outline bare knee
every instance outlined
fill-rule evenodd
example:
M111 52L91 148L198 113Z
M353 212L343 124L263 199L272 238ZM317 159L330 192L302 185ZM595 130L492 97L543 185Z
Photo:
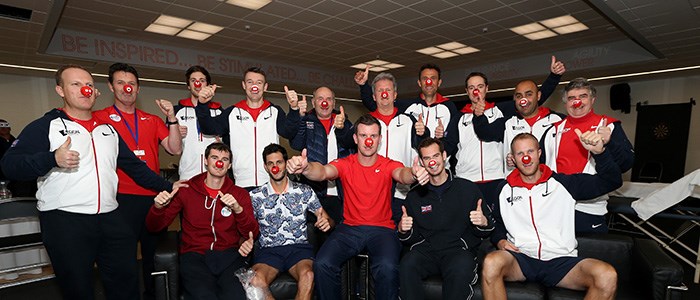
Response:
M617 286L617 273L614 267L606 263L602 263L595 269L594 278L594 284L597 289L607 296L611 296L615 294Z
M492 284L494 281L503 280L505 272L505 268L508 263L507 259L503 254L505 253L507 256L507 253L501 251L495 251L488 254L485 258L483 262L482 275L483 280L488 284Z
M260 276L257 273L251 280L251 285L253 285L255 287L262 288L266 289L269 288L268 284L265 279Z
M313 269L309 268L307 269L301 270L299 274L299 283L305 285L310 285L313 283L314 277Z

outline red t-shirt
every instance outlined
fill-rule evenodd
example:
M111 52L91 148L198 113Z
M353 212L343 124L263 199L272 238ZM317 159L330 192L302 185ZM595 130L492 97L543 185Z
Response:
M257 108L252 108L247 104L246 100L242 100L235 104L234 106L242 109L248 112L252 117L254 122L256 122L257 118L262 110L263 110L267 108L272 104L268 101L263 99L263 102L261 106Z
M148 167L157 174L160 174L160 169L158 155L160 142L169 136L169 130L162 119L155 115L136 109L136 122L138 122L138 144L135 140L136 130L134 114L129 114L125 112L121 112L121 116L115 109L113 105L101 110L94 112L94 115L100 122L110 124L116 129L120 136L131 150L136 154L138 158L147 163ZM117 170L119 180L118 189L118 193L141 195L156 195L156 192L142 187L137 184L124 172L120 169Z
M367 225L374 226L380 226L394 229L395 225L391 217L392 184L393 182L392 173L395 169L405 167L402 163L387 158L379 155L374 165L370 166L362 166L359 162L356 153L344 158L332 161L330 164L336 167L343 188L344 198L344 223L351 226Z
M381 121L386 125L388 126L393 118L395 117L397 112L398 112L398 108L394 107L394 109L391 115L385 115L381 114L378 110L374 110L376 111L370 113L370 115L374 116L376 118Z
M207 186L205 182L204 187L209 196L210 197L214 199L217 197L220 190L221 189L213 189Z
M319 119L320 122L323 126L325 130L327 135L330 133L331 125L331 120L333 119L334 115L332 115L331 118L325 119Z
M574 130L577 127L582 133L588 131L596 129L604 116L598 115L592 111L582 117L574 118L569 116L565 118L566 121L561 138L556 160L557 172L565 174L574 174L582 172L588 162L589 152L583 146ZM614 122L615 120L608 117L609 122Z

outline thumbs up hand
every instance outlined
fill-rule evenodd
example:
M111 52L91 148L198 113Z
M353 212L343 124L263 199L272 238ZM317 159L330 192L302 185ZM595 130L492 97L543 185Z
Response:
M341 105L339 108L340 112L339 114L335 116L334 125L335 128L338 129L342 129L344 128L345 114L343 106Z
M300 174L305 170L308 165L307 150L303 149L300 156L294 156L287 161L287 170L289 174Z
M161 111L165 116L167 116L169 121L176 122L177 120L175 117L173 104L169 100L161 99L155 99L156 103Z
M202 87L198 94L198 99L199 103L208 103L214 97L217 86L216 84L212 84L214 85L209 85Z
M586 131L588 132L583 133L576 127L574 130L584 148L594 154L601 154L604 150L604 145L601 135L596 132L596 130Z
M399 225L398 230L401 233L405 233L411 230L412 228L413 222L413 218L407 214L406 209L403 205L402 207L402 211L403 213L401 217Z
M444 128L441 118L437 118L438 122L438 125L435 130L435 138L438 139L443 138L444 136Z
M300 116L304 116L307 111L307 105L306 95L302 95L302 100L299 101L298 104Z
M488 221L484 214L483 215L482 206L482 199L478 199L477 206L476 210L470 212L470 220L474 225L482 227L488 225Z
M424 185L429 181L430 177L430 175L425 168L425 167L420 165L419 162L419 158L415 156L414 161L411 170L411 172L414 178L420 185Z
M612 128L608 127L608 123L607 118L603 118L600 126L598 126L596 131L601 137L601 141L605 144L607 144L610 140L612 132Z
M555 56L553 55L551 58L550 71L555 74L560 75L562 75L566 70L564 65L561 61L557 61Z
M72 169L76 169L79 165L79 152L72 150L70 150L71 144L71 138L72 137L68 136L65 142L55 150L54 154L57 165L61 168Z
M423 136L425 132L425 124L423 120L423 115L424 114L420 113L418 119L414 125L416 131L416 135L421 136Z
M249 232L249 239L242 243L238 251L241 256L246 257L248 256L253 249L254 243L254 236L252 232Z
M364 71L357 71L354 77L355 82L359 85L363 85L367 82L370 65L368 64L367 64Z
M221 201L227 206L232 209L235 214L239 214L243 212L243 208L242 207L237 201L234 196L228 193L224 194L220 191L219 190L218 195L219 196Z
M154 204L157 209L161 209L169 204L172 199L178 191L179 187L177 187L172 190L172 192L163 191L158 194L154 199Z

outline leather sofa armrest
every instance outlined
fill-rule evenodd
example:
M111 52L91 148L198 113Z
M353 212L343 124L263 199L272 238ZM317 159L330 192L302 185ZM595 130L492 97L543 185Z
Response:
M668 288L671 287L683 287L683 267L666 254L656 242L648 239L634 238L635 245L632 250L632 273L638 283L651 283L650 290L654 300L675 299L680 299L681 290ZM667 294L673 297L667 298Z
M155 280L155 292L157 300L174 300L179 299L179 232L169 231L160 235L158 240L154 258L154 271L152 274Z

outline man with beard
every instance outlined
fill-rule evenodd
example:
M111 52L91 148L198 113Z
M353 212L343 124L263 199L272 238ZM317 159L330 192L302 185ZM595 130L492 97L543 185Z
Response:
M505 169L508 171L513 169L510 145L513 138L520 133L529 133L540 139L547 128L553 124L561 120L564 116L552 111L549 108L538 105L542 95L535 82L531 80L525 80L520 82L516 85L513 97L515 102L515 106L518 113L508 118L503 117L489 123L489 122L482 112L480 116L475 108L474 115L479 117L474 118L474 130L480 139L487 141L499 141L503 143L503 154Z
M199 103L200 92L212 84L212 80L208 71L203 66L192 66L186 72L185 76L190 97L180 100L178 104L174 107L176 117L179 123L182 139L182 154L178 165L179 179L186 180L205 171L205 160L204 151L209 144L217 141L217 136L206 135L202 133L198 124L195 108ZM211 117L220 115L222 111L220 102L209 101L207 104Z
M493 211L497 226L490 239L499 250L489 253L484 260L482 272L482 287L485 299L506 299L506 292L503 281L535 281L550 287L554 286L578 290L587 290L586 299L613 299L616 291L617 277L615 269L607 263L596 259L578 257L576 236L574 230L574 204L577 199L589 199L609 192L622 185L621 173L610 152L605 149L600 135L594 131L582 132L578 129L574 129L581 145L593 154L596 164L597 175L582 174L570 175L557 174L539 161L541 151L536 137L528 133L522 133L514 137L511 143L512 154L517 169L510 173L499 192L499 199Z
M171 192L163 191L156 196L146 218L146 226L150 232L159 232L168 227L177 216L182 215L182 231L180 245L180 275L184 291L185 299L246 299L242 284L235 277L234 272L244 266L246 256L250 253L254 237L259 234L258 225L255 221L249 193L234 184L227 174L231 164L231 151L227 145L218 142L209 145L205 150L206 162L206 172L196 175L187 182L189 187L175 189Z
M307 148L308 160L325 164L337 158L342 158L354 153L355 146L352 142L352 123L346 119L343 107L340 105L340 111L335 111L335 93L328 87L319 87L314 91L312 102L313 110L306 114L306 95L300 102L296 91L290 90L285 85L285 93L289 101L299 101L300 111L303 115L298 125L298 131L296 135L289 143L292 148L300 151ZM342 188L336 180L317 182L308 180L302 177L304 183L312 187L325 210L335 222L340 223L342 219Z
M319 250L314 266L314 274L316 279L318 295L321 299L341 299L340 272L342 266L348 259L367 249L370 258L370 266L376 289L377 299L397 299L399 286L398 269L399 254L401 247L395 231L395 225L391 218L391 188L394 181L404 184L411 184L417 181L421 184L427 183L428 177L426 170L418 165L418 158L414 159L413 168L404 167L402 163L388 159L377 154L378 145L381 139L381 126L378 120L370 115L362 115L355 124L353 138L358 147L358 153L342 159L337 159L326 165L315 162L308 162L305 149L300 156L291 157L287 164L288 172L294 174L302 174L311 180L321 181L339 178L344 188L344 221L337 226Z
M406 199L402 217L398 227L399 239L411 249L402 257L400 265L400 291L401 299L425 299L422 280L429 276L439 274L443 278L442 295L443 299L470 299L473 294L472 285L476 284L477 267L476 252L482 238L488 236L495 226L489 208L482 201L481 193L475 184L463 178L453 178L445 169L446 153L440 140L429 138L422 141L419 146L420 159L430 178L428 185L413 188Z
M296 135L300 118L298 103L296 99L292 100L288 99L290 108L287 115L281 107L273 104L264 98L264 94L268 86L265 73L260 67L251 67L245 71L242 86L246 94L246 98L227 108L220 115L211 116L208 105L197 105L196 110L198 122L203 133L222 137L230 146L233 153L233 174L237 185L241 186L249 191L267 182L268 178L262 159L262 152L264 147L272 143L279 143L279 135L290 140ZM200 91L199 104L205 104L213 98L217 85L212 85Z
M582 131L594 129L601 134L603 142L623 173L629 170L634 162L634 155L633 146L626 136L619 120L597 114L592 110L596 99L596 88L584 78L575 78L565 86L563 100L566 104L568 116L562 121L557 123L546 131L542 139L543 160L553 171L565 174L574 174L578 173L595 174L595 162L591 153L577 142L577 138L572 129L578 129ZM605 217L607 210L607 194L597 198L576 202L576 233L605 233L608 229Z
M269 285L277 276L281 272L287 272L297 280L297 294L295 299L311 299L313 288L313 271L312 267L314 254L313 246L308 243L306 212L310 212L316 215L317 220L314 225L325 233L331 228L333 223L325 212L312 189L307 185L289 180L287 176L286 163L288 158L286 149L277 144L270 144L264 148L263 153L266 171L269 175L268 183L250 192L254 213L260 227L260 249L255 252L253 270L256 272L251 284L265 290L268 299L273 299L269 291Z

